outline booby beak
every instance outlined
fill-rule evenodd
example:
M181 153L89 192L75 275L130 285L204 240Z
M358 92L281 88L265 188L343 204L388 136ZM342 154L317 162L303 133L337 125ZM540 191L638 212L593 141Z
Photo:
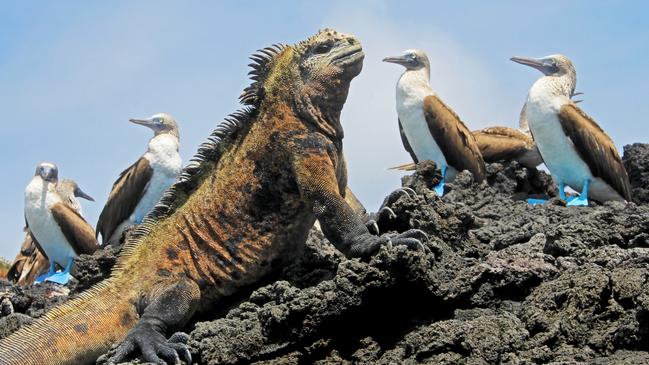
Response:
M36 175L38 175L44 180L55 184L58 180L58 169L55 165L47 163L42 163L44 164L39 165L36 171Z
M129 122L149 127L150 128L154 128L156 124L155 123L154 119L150 118L151 119L129 119Z
M407 65L410 61L408 58L402 55L403 56L397 56L387 57L382 60L384 62L393 63L403 65Z
M78 187L77 187L74 192L74 195L77 197L85 199L93 202L95 201L94 198L93 198L84 192Z
M551 64L547 58L539 58L517 57L513 57L509 60L537 69L545 75L551 75L557 71L556 65Z

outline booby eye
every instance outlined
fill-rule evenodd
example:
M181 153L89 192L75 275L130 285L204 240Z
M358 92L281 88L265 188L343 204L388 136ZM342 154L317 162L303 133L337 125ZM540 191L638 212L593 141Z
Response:
M314 53L317 54L321 54L329 52L331 49L332 48L330 44L325 43L318 46L314 49Z

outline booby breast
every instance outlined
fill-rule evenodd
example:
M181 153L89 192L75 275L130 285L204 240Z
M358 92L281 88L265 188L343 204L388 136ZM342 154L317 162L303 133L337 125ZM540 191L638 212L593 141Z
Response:
M409 145L413 152L417 157L418 161L429 160L435 161L438 166L442 165L449 166L444 154L431 134L424 113L424 100L427 96L435 94L423 77L415 72L405 72L398 81L397 85L396 94L397 114L404 133Z
M76 256L74 249L69 243L53 217L51 209L58 204L62 204L61 198L54 191L53 184L45 182L39 177L35 176L30 182L25 191L25 218L34 237L38 241L49 260L57 263L62 266L65 266L69 259Z

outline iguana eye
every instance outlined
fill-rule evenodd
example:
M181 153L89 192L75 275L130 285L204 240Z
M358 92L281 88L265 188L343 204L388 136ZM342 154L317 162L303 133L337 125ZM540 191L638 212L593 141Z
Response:
M321 44L314 49L314 53L319 54L321 54L329 52L331 49L332 48L330 44Z

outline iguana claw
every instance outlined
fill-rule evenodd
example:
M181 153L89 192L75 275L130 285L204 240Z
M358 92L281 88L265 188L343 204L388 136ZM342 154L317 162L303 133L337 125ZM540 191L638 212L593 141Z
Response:
M148 324L142 322L128 334L126 338L115 350L111 350L110 357L107 361L107 365L112 365L121 362L137 348L141 351L142 359L148 362L158 365L181 364L181 356L187 364L192 364L192 357L186 344L190 337L185 333L179 332L175 333L167 340L163 335Z
M379 227L375 219L370 219L369 220L365 222L365 226L367 227L369 232L374 235L379 235L380 233Z
M390 237L390 242L392 246L401 245L405 246L411 249L420 250L424 250L423 242L427 242L428 238L427 234L421 230L417 229L411 229L407 231Z
M396 214L390 207L384 206L379 211L378 216L379 214L379 219L390 219L388 220L394 219L398 216Z

